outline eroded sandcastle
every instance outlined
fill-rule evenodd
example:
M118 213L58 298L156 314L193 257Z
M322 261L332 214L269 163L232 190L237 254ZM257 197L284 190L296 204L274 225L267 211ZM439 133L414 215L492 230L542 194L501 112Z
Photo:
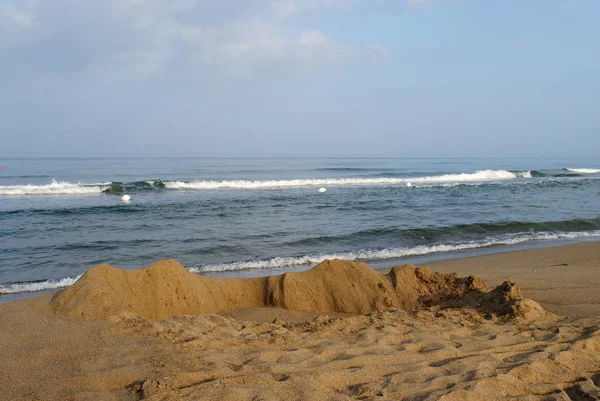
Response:
M70 287L57 293L51 301L51 307L57 313L73 318L91 320L106 319L123 311L131 312L147 318L162 319L177 315L209 314L232 308L275 307L304 312L329 312L363 314L382 308L394 307L409 310L434 306L445 308L472 308L481 313L505 318L520 317L538 317L548 314L534 301L524 299L518 286L508 281L493 289L489 288L482 280L474 276L463 278L458 275L433 272L425 267L416 269L413 265L397 266L384 276L366 264L339 260L327 260L307 271L286 273L282 275L247 279L212 278L191 273L175 260L159 262L141 270L127 271L104 264L92 268Z

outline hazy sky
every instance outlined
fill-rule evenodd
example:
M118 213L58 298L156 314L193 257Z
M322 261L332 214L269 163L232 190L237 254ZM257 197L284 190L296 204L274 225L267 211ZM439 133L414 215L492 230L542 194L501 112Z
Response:
M600 6L599 0L119 0L0 0L0 156L499 156L597 156L600 149Z

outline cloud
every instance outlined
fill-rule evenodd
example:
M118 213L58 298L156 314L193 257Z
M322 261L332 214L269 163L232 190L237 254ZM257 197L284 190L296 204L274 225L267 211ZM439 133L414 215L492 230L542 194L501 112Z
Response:
M284 0L280 1L277 1L272 4L272 8L273 12L277 18L283 18L289 15L293 14L298 11L298 6L294 0Z
M11 60L0 68L65 74L116 71L129 75L145 77L158 73L169 65L186 65L190 68L202 66L242 76L250 75L258 68L281 65L302 68L328 67L345 63L371 61L384 54L382 45L358 45L338 40L311 26L299 30L296 24L293 30L280 19L296 12L298 5L292 0L281 1L199 0L105 0L97 2L83 2L76 0L26 0L14 4L4 1L0 3L0 33L4 39L0 43L0 59ZM341 9L350 4L349 0L319 0L306 3L312 7L325 7L331 9Z
M400 9L411 9L433 3L436 0L277 0L272 5L273 14L278 18L282 19L300 15L308 15L324 13L357 12L357 13L367 11L383 12Z
M249 75L253 70L267 65L272 66L277 64L305 68L314 68L355 61L372 59L378 52L377 48L364 47L341 43L331 38L319 30L306 30L297 35L287 35L282 26L257 20L252 20L215 27L184 27L181 31L181 37L188 45L188 54L191 54L196 63L205 64L215 63L226 67L233 75L244 76Z

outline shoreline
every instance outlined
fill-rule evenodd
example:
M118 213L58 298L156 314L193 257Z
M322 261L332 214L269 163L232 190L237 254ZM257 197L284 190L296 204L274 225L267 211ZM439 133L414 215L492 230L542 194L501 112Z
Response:
M458 265L464 261L472 265L478 257L485 261L490 257L501 257L497 255L509 255L516 252L532 252L540 257L538 253L557 248L576 246L586 244L600 244L600 240L594 238L586 240L576 239L567 239L547 241L538 241L509 245L502 245L454 251L434 253L397 259L366 261L361 260L360 262L369 264L372 268L381 272L386 272L396 265L412 264L416 266L434 266L445 272L451 272L452 265L460 275L462 269L470 274L481 275L475 270ZM308 265L267 269L249 269L215 272L202 272L197 274L209 277L222 278L250 278L263 277L283 274L287 272L300 272L308 270L315 265ZM24 292L5 294L0 294L0 304L33 298L56 292L69 287L63 287L56 289L50 289L39 291ZM497 284L496 276L490 274L487 268L486 274L481 277L485 280L490 280ZM519 285L523 285L519 280L515 280ZM600 308L598 314L600 315Z

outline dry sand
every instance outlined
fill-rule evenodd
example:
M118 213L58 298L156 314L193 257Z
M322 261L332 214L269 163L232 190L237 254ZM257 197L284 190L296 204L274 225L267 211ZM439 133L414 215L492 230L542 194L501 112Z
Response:
M256 279L214 279L191 274L173 261L160 262L146 269L129 272L103 265L90 270L78 283L59 293L0 305L0 399L13 400L213 400L439 400L591 400L600 398L600 314L598 309L600 244L591 243L517 252L432 264L433 270L479 275L498 287L492 289L476 277L462 277L409 266L395 268L385 276L360 263L328 261L306 272ZM560 316L545 311L535 302L522 297L520 288L506 279L524 283L524 294L538 301L549 310L573 316Z
M458 272L463 275L475 274L490 284L495 285L508 280L518 283L526 297L536 300L547 310L559 314L573 317L600 316L600 242L588 242L579 244L501 253L491 255L437 262L428 264L431 269L443 272Z

